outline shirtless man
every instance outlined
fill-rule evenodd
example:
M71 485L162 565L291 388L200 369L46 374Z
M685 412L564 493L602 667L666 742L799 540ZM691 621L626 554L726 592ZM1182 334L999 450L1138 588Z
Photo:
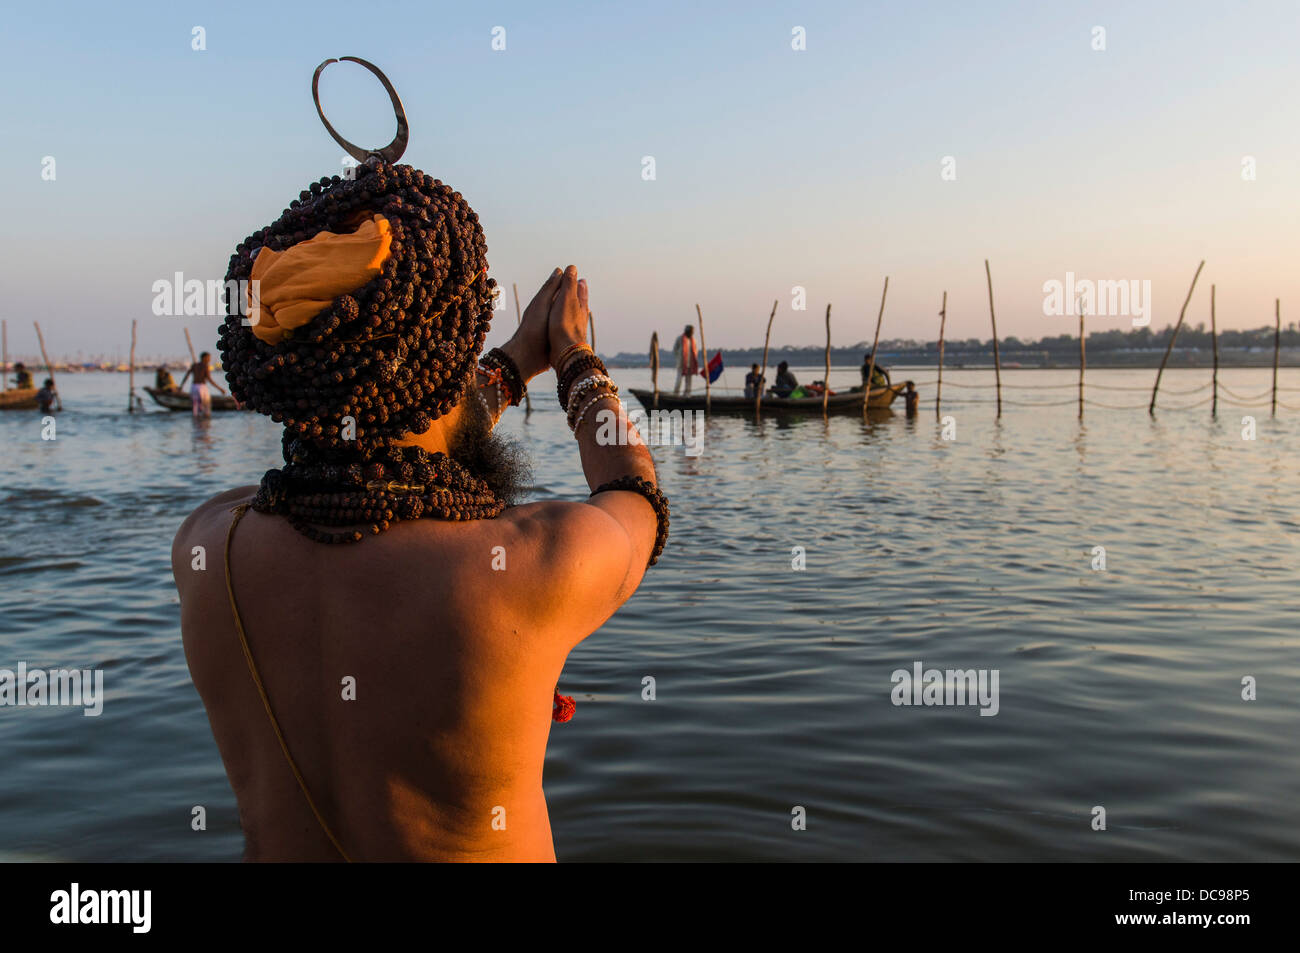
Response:
M198 508L178 530L172 554L187 659L238 801L248 860L287 861L553 861L555 857L542 783L554 689L570 650L607 620L636 591L656 542L657 514L644 495L622 490L602 492L582 503L542 502L510 507L494 520L411 519L353 545L319 545L278 517L247 510L230 547L231 585L265 691L304 783L296 781L253 680L236 632L222 556L232 524L232 507L251 500L258 487L248 485L219 495ZM514 337L503 348L527 379L585 345L588 291L572 266L554 272L530 304ZM580 421L576 435L583 471L591 488L629 474L655 480L652 460L644 445L601 445L597 427ZM484 398L497 417L495 386L479 371L477 386L426 432L407 441L456 455ZM355 700L344 700L345 680L355 679ZM206 554L206 569L195 569L197 546ZM331 833L318 821L304 788Z
M192 364L182 379L180 387L183 391L186 380L192 378L191 391L193 416L198 417L211 416L211 396L208 385L218 388L223 395L227 392L213 379L210 364L210 353L205 351L200 354L198 361Z

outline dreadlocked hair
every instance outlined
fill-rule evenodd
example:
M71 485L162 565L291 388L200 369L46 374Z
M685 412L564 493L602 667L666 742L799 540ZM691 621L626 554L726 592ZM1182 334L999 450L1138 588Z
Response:
M285 467L266 472L253 509L286 516L299 531L320 542L350 542L363 538L361 531L327 532L310 525L343 526L369 523L372 534L388 529L393 521L426 517L463 520L495 517L506 505L484 482L444 454L393 445L397 438L427 432L433 420L448 412L470 387L492 316L495 281L487 277L486 244L478 217L459 192L411 167L372 160L356 168L356 178L326 177L310 184L272 225L260 229L236 246L225 278L229 289L250 278L256 256L263 247L281 252L324 231L348 232L362 219L378 212L388 220L393 240L380 274L361 287L338 297L312 320L270 345L251 332L237 301L229 301L217 344L233 397L282 425Z

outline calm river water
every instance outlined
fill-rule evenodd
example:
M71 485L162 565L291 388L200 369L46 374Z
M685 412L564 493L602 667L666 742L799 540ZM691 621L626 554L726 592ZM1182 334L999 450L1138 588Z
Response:
M560 688L578 699L576 718L552 731L545 782L560 860L1295 860L1300 858L1300 652L1300 411L1228 407L1160 411L1091 407L1080 425L1073 405L1019 406L1073 400L1071 371L1009 371L1001 422L986 399L992 372L951 370L944 381L949 440L934 413L933 369L913 370L924 400L918 417L781 421L714 417L699 457L665 445L654 451L674 516L668 550L629 604L571 655ZM0 666L102 668L107 698L100 718L69 708L0 708L0 858L237 861L243 848L233 798L183 656L168 551L175 528L195 505L220 490L254 481L278 460L279 428L255 414L219 414L206 424L158 410L127 416L124 375L61 375L65 412L48 442L35 412L0 412ZM583 498L586 488L548 376L537 381L533 416L511 411L503 425L532 451L536 498ZM892 672L927 668L998 671L998 714L982 717L977 706L894 706ZM1098 402L1143 406L1154 371L1092 370L1089 379ZM1202 400L1208 371L1165 374L1169 406ZM1232 392L1251 398L1268 388L1269 371L1241 369L1223 375ZM1300 406L1300 370L1283 370L1284 401ZM192 806L207 806L208 831L191 831ZM623 386L645 384L649 372L619 371ZM1244 414L1257 417L1256 440L1242 439ZM835 370L831 384L849 384L857 369ZM1257 699L1242 700L1244 677L1255 679ZM655 678L656 699L642 700L644 677ZM794 809L806 811L806 830L792 829ZM1092 829L1097 806L1105 808L1106 830Z

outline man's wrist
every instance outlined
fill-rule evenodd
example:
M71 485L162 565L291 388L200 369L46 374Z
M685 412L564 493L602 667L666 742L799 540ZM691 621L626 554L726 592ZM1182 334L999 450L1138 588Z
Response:
M525 383L546 370L545 366L538 366L536 362L529 360L525 354L525 349L520 347L517 340L513 338L501 346L500 350L512 359Z
M571 339L554 348L554 368L557 375L563 372L566 365L583 353L594 353L585 340Z

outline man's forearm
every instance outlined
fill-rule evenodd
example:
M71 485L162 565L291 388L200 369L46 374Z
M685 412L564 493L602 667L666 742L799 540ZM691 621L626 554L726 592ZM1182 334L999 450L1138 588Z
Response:
M653 483L657 482L652 456L641 440L636 428L628 422L620 402L613 396L600 399L587 413L578 426L575 434L579 447L582 467L590 489L594 490L598 487L622 476L639 476Z
M617 478L627 476L641 477L653 483L657 481L652 458L635 426L628 419L622 401L614 391L618 388L600 361L573 377L565 371L579 360L592 361L595 357L586 345L579 343L569 358L562 358L562 365L558 372L562 387L567 387L565 410L579 446L582 467L590 488L594 489Z

